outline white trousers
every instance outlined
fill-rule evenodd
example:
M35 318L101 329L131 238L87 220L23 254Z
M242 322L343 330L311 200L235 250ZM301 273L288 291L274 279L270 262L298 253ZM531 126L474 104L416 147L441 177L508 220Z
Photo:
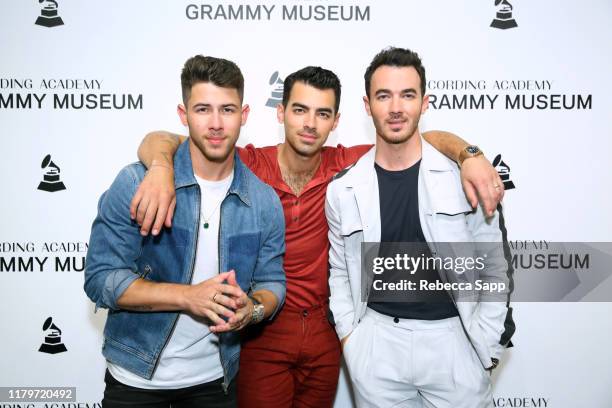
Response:
M401 319L397 323L393 318L368 309L366 313L345 344L343 354L351 377L355 400L358 407L460 408L481 408L493 406L489 373L483 368L457 317L434 321Z

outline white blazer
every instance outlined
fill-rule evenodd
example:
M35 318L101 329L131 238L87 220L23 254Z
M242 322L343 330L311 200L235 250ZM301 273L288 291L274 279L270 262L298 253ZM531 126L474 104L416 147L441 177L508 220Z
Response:
M328 186L326 198L326 214L329 224L330 308L334 318L337 334L341 339L351 333L365 313L368 303L361 300L361 242L380 242L381 228L378 181L374 165L376 148L373 148L353 166L340 172ZM480 206L474 211L466 199L460 181L460 174L458 166L422 139L422 156L418 181L419 215L422 229L433 256L454 256L454 247L438 243L455 242L502 242L501 215L497 212L487 220ZM506 301L507 293L503 294L504 301L481 301L477 294L471 299L465 301L465 294L449 292L456 305L464 328L484 368L489 368L492 364L491 358L499 359L506 344L501 345L502 334L505 343L509 341L508 333L504 333L506 316L511 320L511 309ZM508 263L500 243L491 254L487 254L485 271L478 277L484 281L502 283L509 289ZM513 332L514 326L511 321L509 330ZM461 251L465 251L466 244L462 244ZM448 281L448 276L440 276ZM462 300L456 301L461 294ZM439 272L444 275L449 272Z

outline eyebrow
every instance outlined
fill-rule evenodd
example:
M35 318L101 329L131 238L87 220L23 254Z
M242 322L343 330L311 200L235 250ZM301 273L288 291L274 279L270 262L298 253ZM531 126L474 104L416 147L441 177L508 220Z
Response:
M301 108L305 110L310 110L310 107L300 103L296 102L295 102L290 106ZM331 114L333 114L333 110L330 108L318 108L317 107L316 112L323 112Z
M411 93L411 92L414 93L418 92L413 88L409 88L401 90L400 94ZM380 89L375 92L375 95L378 95L384 93L392 93L392 91L388 89Z
M209 103L201 103L201 102L193 105L193 108L202 107L203 107L209 108L213 106ZM236 104L232 103L227 103L229 104L222 104L221 107L224 108L229 107L233 107L237 109L239 108Z

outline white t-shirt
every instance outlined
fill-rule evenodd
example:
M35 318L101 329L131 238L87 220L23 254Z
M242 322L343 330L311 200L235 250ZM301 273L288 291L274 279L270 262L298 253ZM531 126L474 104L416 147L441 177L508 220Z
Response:
M212 381L224 376L220 359L218 336L210 332L206 323L185 313L180 313L178 320L170 339L162 352L158 365L151 380L147 380L111 362L107 362L108 368L113 377L120 382L134 387L148 389L175 389L188 387ZM201 209L195 265L192 283L196 284L213 277L219 274L218 241L220 214L220 203L225 197L233 179L233 174L220 181L208 181L195 176L201 191ZM208 228L204 228L204 223L208 223Z

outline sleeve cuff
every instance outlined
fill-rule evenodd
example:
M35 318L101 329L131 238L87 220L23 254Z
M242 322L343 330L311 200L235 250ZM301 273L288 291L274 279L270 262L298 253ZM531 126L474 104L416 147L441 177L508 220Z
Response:
M277 306L270 316L268 320L271 320L277 313L284 304L286 288L284 283L278 282L260 282L258 283L254 283L251 289L251 293L261 290L268 290L276 296L277 300Z
M505 347L503 345L499 344L495 344L494 346L490 347L490 350L491 358L495 358L499 360L501 360L501 358L504 352Z
M106 278L101 301L96 304L96 308L101 307L105 307L111 310L118 310L119 308L117 301L132 282L139 278L139 275L127 269L121 269L111 272Z
M335 329L339 339L341 340L342 339L351 333L353 329L352 320L352 318L349 322L349 320L345 318L344 320L340 322L336 322L336 324Z

